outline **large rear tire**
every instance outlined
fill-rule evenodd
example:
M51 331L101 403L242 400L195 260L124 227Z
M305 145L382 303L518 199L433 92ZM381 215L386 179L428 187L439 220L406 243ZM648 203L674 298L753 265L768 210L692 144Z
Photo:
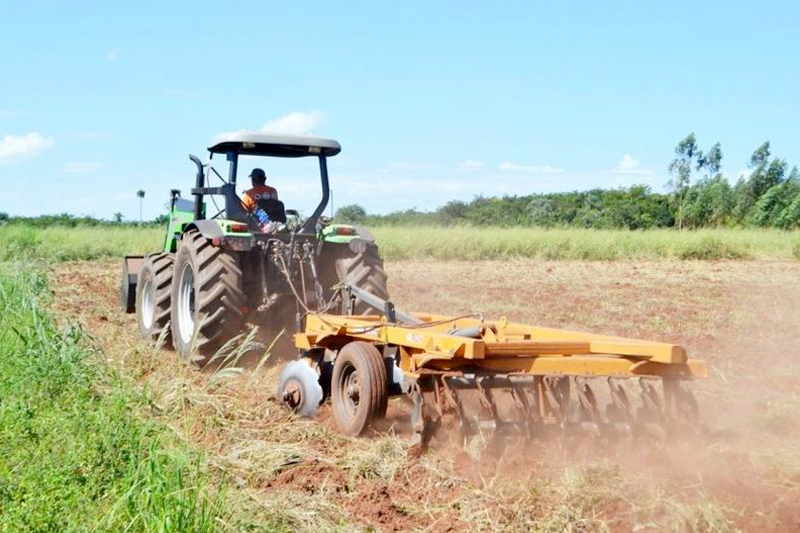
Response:
M170 340L169 324L171 316L171 289L173 274L174 253L160 253L147 256L138 274L136 289L136 312L140 335L145 340L156 341L167 328L166 341Z
M348 344L340 351L335 360L332 379L332 402L334 419L339 430L348 435L356 436L362 433L372 421L385 416L388 398L388 386L386 368L381 354L375 346L366 342L355 341Z
M322 276L325 289L329 289L337 283L346 282L385 300L390 298L387 286L387 276L384 270L384 264L377 245L375 243L362 241L360 247L345 245L334 245L322 255L322 271L326 273ZM356 297L353 314L362 315L378 314L382 311L374 309ZM342 313L347 312L346 305L343 305ZM334 266L331 270L330 265Z
M173 344L181 359L202 365L226 342L241 332L244 322L243 310L246 301L242 286L242 271L237 257L232 253L215 246L197 231L191 229L182 236L176 256L171 295L172 306L171 317Z

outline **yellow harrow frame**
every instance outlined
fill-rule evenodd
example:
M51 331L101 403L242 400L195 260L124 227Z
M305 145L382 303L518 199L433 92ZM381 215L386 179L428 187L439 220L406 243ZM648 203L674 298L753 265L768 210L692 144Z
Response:
M504 318L496 321L414 313L420 324L404 325L390 323L382 316L347 316L328 314L307 314L304 331L295 335L295 343L298 348L308 350L317 347L337 349L356 339L374 343L398 346L400 355L399 367L408 377L417 378L427 370L450 371L468 367L493 371L545 375L694 378L707 376L706 366L702 361L688 358L685 349L678 345L511 323Z
M680 382L708 376L704 362L688 357L685 349L680 345L519 324L503 318L491 321L476 315L456 317L418 313L403 314L403 323L397 320L389 303L385 315L360 316L313 313L306 315L303 329L294 336L295 343L324 381L332 372L324 370L326 362L332 367L333 380L329 384L336 422L343 431L358 435L371 420L386 414L385 394L409 394L415 405L411 417L416 439L424 443L450 412L456 415L463 439L491 428L496 434L525 433L532 437L543 436L548 425L569 433L579 430L599 438L617 438L621 435L665 438L683 429L700 430L696 400ZM591 384L603 377L609 384L605 408ZM282 391L287 406L298 401L295 390ZM346 376L336 369L340 358L353 367ZM639 403L632 400L631 384L638 382L641 388ZM469 415L470 393L477 407L475 415ZM379 363L355 365L360 361L383 361L384 370ZM497 394L498 388L508 393L505 401ZM388 382L383 393L381 381Z

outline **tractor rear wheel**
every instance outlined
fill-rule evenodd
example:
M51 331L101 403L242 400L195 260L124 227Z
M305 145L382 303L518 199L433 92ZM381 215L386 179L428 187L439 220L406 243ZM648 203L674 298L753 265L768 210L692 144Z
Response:
M340 431L348 435L355 436L361 434L372 421L385 416L388 397L388 388L386 368L381 354L375 346L366 342L354 341L343 347L335 359L331 386L333 413L336 424Z
M158 340L164 330L168 328L171 312L171 289L173 274L174 253L159 253L147 256L138 274L136 289L136 312L140 335L144 339L152 341ZM165 335L168 343L170 334L169 329Z
M189 230L182 236L176 256L171 295L172 306L171 317L173 344L181 359L202 364L225 343L240 332L244 323L243 309L246 301L242 286L242 271L237 257L232 253L215 246L196 230ZM191 358L196 350L197 358Z
M338 283L347 282L385 300L389 298L387 286L387 276L384 270L382 257L380 256L378 247L374 242L361 241L360 246L340 245L333 245L322 253L320 264L321 280L326 291ZM353 314L360 315L375 314L379 312L357 298L353 310ZM345 301L341 312L347 312Z

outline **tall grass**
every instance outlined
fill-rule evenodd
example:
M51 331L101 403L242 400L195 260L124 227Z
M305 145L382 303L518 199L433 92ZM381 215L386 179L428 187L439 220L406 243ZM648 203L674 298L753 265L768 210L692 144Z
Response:
M120 257L124 255L143 254L160 250L163 245L165 230L148 227L143 228L129 227L77 227L73 228L58 226L47 228L33 228L15 224L0 226L0 261L16 259L39 259L48 261L89 260L106 257Z
M110 367L78 327L60 327L44 308L48 280L37 270L16 271L0 265L0 468L0 531L112 531L209 532L219 529L221 493L213 489L201 470L198 456L176 439L168 428L144 416L145 398Z
M641 231L617 230L513 228L461 226L451 227L429 226L379 226L372 228L385 258L390 261L407 259L468 260L523 258L554 260L646 260L669 259L688 260L743 259L770 259L783 260L800 259L800 233L765 229L711 229L682 232L664 229ZM40 229L14 225L0 226L0 260L25 258L50 261L83 260L147 253L161 250L165 230L151 227L53 227Z
M693 259L787 259L800 258L800 239L797 232L760 229L713 229L693 231L657 230L638 231L616 230L473 227L468 226L448 227L399 227L385 226L372 228L385 258L394 260L403 259L471 260L492 259L529 258L552 260Z

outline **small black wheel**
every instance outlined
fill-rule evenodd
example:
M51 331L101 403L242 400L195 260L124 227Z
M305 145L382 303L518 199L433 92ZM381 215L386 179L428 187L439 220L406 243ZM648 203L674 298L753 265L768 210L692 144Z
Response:
M320 377L318 373L311 365L306 358L288 363L280 375L278 391L278 398L287 409L304 417L313 418L317 413L318 409L324 398L323 389L319 382Z
M334 419L340 431L348 435L355 436L361 434L372 421L385 415L388 397L388 388L386 368L381 354L375 346L366 342L357 341L347 344L339 353L334 364L332 380L332 399Z
M174 254L168 253L160 253L147 256L138 274L136 289L136 312L140 335L145 340L156 341L170 322L171 304L171 287L173 271ZM168 345L170 338L169 331L166 338Z

